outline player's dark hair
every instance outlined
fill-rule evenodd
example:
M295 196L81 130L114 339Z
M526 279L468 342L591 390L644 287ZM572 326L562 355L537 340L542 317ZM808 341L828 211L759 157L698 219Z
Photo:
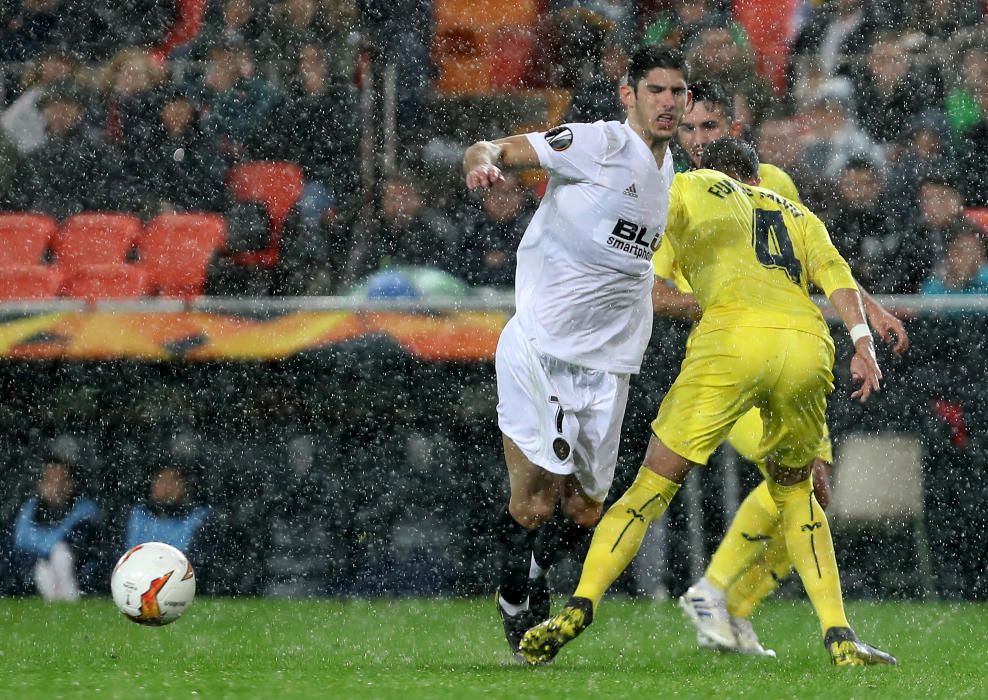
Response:
M735 118L735 109L733 96L722 83L711 80L699 80L689 86L693 97L693 104L703 104L713 112L717 107L728 122L732 123Z
M701 167L720 171L735 179L746 181L753 180L758 177L759 169L759 159L754 148L748 144L731 137L725 137L713 141L704 148L702 156Z
M680 71L688 84L689 80L689 68L685 58L681 52L668 46L654 44L650 44L641 47L632 54L629 61L627 76L628 85L634 90L639 81L643 79L648 72L655 68L673 69Z

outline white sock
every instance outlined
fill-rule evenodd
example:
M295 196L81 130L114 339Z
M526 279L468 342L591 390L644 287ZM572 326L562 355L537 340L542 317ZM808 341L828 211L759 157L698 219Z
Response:
M527 596L521 604L512 604L499 595L498 598L498 602L501 608L509 615L513 617L527 611L529 608L529 599Z
M531 558L530 569L528 577L531 580L537 580L546 576L548 570L539 566L533 553Z

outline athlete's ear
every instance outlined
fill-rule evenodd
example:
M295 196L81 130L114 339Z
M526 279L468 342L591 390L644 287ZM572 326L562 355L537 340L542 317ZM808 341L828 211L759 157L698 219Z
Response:
M693 95L692 91L688 89L686 95L686 104L685 111L689 111L692 109L694 100L693 99Z
M731 137L736 138L740 138L743 128L743 124L739 121L736 120L732 122L729 131Z
M626 82L622 82L618 88L620 99L625 108L633 107L635 103L635 97L634 90Z

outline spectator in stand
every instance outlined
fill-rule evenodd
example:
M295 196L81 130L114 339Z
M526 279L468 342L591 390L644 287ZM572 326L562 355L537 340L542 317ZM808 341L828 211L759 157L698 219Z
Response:
M168 463L155 468L152 473L146 501L134 505L129 509L125 528L123 550L129 549L144 542L157 541L172 545L185 553L195 568L200 581L208 581L209 577L203 575L210 562L212 554L212 541L210 535L212 509L208 506L197 502L192 491L192 485L185 471L178 466Z
M17 201L18 208L45 212L61 219L73 214L88 210L113 209L112 185L121 178L119 158L113 156L104 141L84 128L84 117L87 101L82 92L72 82L52 86L38 102L46 122L46 142L22 162L17 182L22 183Z
M944 44L960 31L984 23L984 6L980 3L957 0L919 0L911 3L903 3L902 7L906 14L905 21L910 30L923 33L937 44Z
M623 44L613 35L605 41L597 69L593 71L576 86L568 111L564 119L565 123L591 123L598 120L609 121L613 120L624 121L625 110L619 98L618 87L627 70L629 57Z
M972 231L960 233L949 243L944 261L937 268L933 275L924 282L921 290L923 294L933 295L952 294L988 294L988 264L983 237Z
M861 157L852 157L847 163L837 182L837 200L828 217L827 226L835 245L851 266L855 279L864 287L877 293L887 293L896 285L900 255L910 255L915 249L893 224L882 201L883 183L882 174L871 160ZM919 250L920 255L926 254L926 250ZM909 262L906 267L912 267L915 263Z
M270 118L278 100L278 93L268 81L256 72L250 49L242 44L218 44L210 49L204 84L204 110L203 129L229 163L252 159L268 137Z
M962 134L983 120L988 104L988 50L980 44L974 44L963 49L958 62L958 81L948 92L944 104L951 126L955 134Z
M106 133L105 137L108 142L119 146L128 153L132 153L144 147L150 136L152 126L156 120L156 88L162 84L165 78L163 68L143 49L130 47L118 51L108 64L104 82L105 100L104 111L101 115L100 122Z
M74 479L73 466L60 455L52 455L46 459L38 479L36 493L21 506L14 523L12 549L12 574L20 579L20 590L35 589L46 600L76 601L83 591L92 591L98 580L102 584L105 573L102 569L99 545L100 517L99 509L93 500L81 494Z
M646 22L641 44L665 44L681 50L688 46L700 31L711 23L711 20L718 16L711 8L709 0L679 0ZM746 34L740 25L730 21L731 30L746 41Z
M336 79L330 75L327 49L318 43L307 43L295 53L294 68L287 85L285 98L276 108L264 153L266 158L288 160L300 164L307 181L320 184L334 201L334 206L349 208L355 206L359 175L356 154L358 150L360 130L358 123L357 95L353 86Z
M280 0L272 5L269 14L261 44L262 48L258 52L258 59L280 65L291 61L293 56L297 56L304 45L311 44L320 40L320 31L317 23L318 15L318 6L316 0Z
M522 186L515 174L505 173L503 181L481 193L481 214L469 223L461 238L460 253L463 265L458 275L474 286L513 287L514 281L517 248L537 206L530 192Z
M797 86L808 73L810 64L818 63L824 79L850 74L850 65L855 57L864 53L874 32L880 25L880 19L875 0L830 0L815 10L813 16L802 28L792 46L791 58L793 66L789 73Z
M351 222L348 210L339 211L333 198L319 182L306 182L299 202L285 219L281 235L281 247L277 268L273 271L271 291L272 295L331 295L339 291L349 251Z
M988 155L988 79L988 50L978 43L963 52L960 62L961 83L949 93L945 102L949 119L955 130L958 162L962 176L960 184L967 206L988 207L988 176L984 171L984 163Z
M442 215L425 207L417 180L407 174L396 174L385 179L381 184L379 215L367 225L357 224L358 228L354 233L354 243L346 273L349 280L359 279L374 271L393 265L419 265L439 267L449 271L454 262L447 254L447 242L451 234L451 225Z
M19 153L28 154L43 144L46 138L45 120L38 105L39 98L52 86L72 81L79 67L77 62L67 53L60 51L46 51L36 61L25 67L16 98L3 112L2 121L2 128L17 148Z
M868 51L863 70L856 81L855 99L857 120L868 135L879 143L895 142L924 104L930 103L932 95L911 61L901 34L896 31L886 30L877 33Z
M882 150L863 130L854 117L852 89L847 80L832 80L825 83L812 101L807 106L802 115L806 128L804 136L804 160L808 170L833 181L843 170L851 155L866 157L884 169L885 158Z
M14 143L8 137L4 130L0 128L0 211L12 209L15 199L14 190L17 185L16 174L20 165L21 158Z
M739 121L751 128L755 128L773 100L771 86L756 73L754 53L746 38L740 38L725 20L701 30L689 47L687 57L691 67L691 80L705 79L719 82L735 95L735 112Z
M931 108L914 117L911 124L901 136L899 145L895 150L897 157L890 167L887 179L887 199L891 208L890 214L899 224L907 225L916 220L921 176L929 170L956 171L956 159L950 138L950 131L946 117L939 109ZM961 178L962 184L966 178Z
M174 23L178 12L178 0L99 0L93 4L103 16L112 18L111 29L116 42L115 48L119 50L125 47L136 47L146 50L161 43L170 26Z
M225 212L230 202L226 182L227 166L215 143L205 137L200 128L200 106L192 89L180 85L170 84L160 90L155 100L157 122L152 125L148 140L138 148L128 152L127 182L138 210L147 218L164 212L203 211Z
M9 13L1 10L0 19L0 63L13 63L31 61L56 44L60 38L58 31L61 0L21 0L21 3L3 3L10 8Z
M377 70L382 72L388 61L387 57L401 57L394 64L397 71L397 123L402 124L415 124L421 117L422 108L431 89L434 70L430 55L433 27L433 0L361 0L358 4L362 26L366 28ZM412 129L399 135L403 138L417 138L419 130Z
M210 48L217 45L240 44L251 46L259 46L264 30L264 24L259 5L263 5L263 0L223 0L219 2L207 2L203 26L200 32L190 45L188 51L191 58L199 61L207 59Z

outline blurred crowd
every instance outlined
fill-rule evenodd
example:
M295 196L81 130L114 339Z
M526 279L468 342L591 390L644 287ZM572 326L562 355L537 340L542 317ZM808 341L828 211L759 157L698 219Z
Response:
M442 79L435 33L436 6L427 0L206 0L202 25L191 39L174 47L167 43L187 4L169 0L1 0L0 5L0 209L42 211L60 218L85 210L128 211L149 218L161 212L203 210L226 214L231 230L228 256L264 245L265 214L234 200L226 183L231 167L254 160L290 161L302 166L304 192L284 223L277 268L247 270L253 285L228 277L212 281L210 294L336 294L390 265L430 266L475 287L511 288L515 249L538 201L539 180L524 173L481 195L469 196L456 178L461 148L482 135L546 126L486 113L487 123L453 124L451 103L485 96L451 97L434 88ZM666 42L686 52L694 79L716 80L731 90L743 136L756 145L764 161L790 173L806 203L823 218L858 279L874 294L988 293L985 235L976 218L988 204L988 36L982 3L959 0L835 0L796 3L798 9L773 20L782 29L781 54L759 50L750 21L725 0L532 0L536 9L531 48L512 99L551 89L566 95L562 118L573 121L623 118L616 91L629 51L642 42ZM395 133L391 135L377 99L361 107L361 90L392 65L396 74ZM392 136L397 161L382 166L380 155ZM766 14L794 6L768 2Z

